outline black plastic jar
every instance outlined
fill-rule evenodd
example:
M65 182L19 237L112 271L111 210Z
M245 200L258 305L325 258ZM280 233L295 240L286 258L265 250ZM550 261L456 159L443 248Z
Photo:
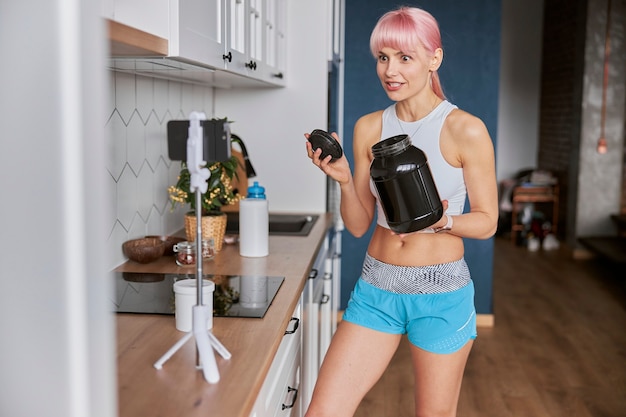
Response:
M390 228L397 233L410 233L429 227L436 223L443 215L443 207L424 152L411 144L409 136L405 134L388 138L379 142L371 148L374 158L370 167L370 174L380 198L383 210Z

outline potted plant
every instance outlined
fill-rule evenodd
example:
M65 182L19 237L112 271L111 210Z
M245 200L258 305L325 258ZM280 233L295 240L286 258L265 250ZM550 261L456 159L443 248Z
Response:
M230 159L224 162L218 162L212 163L207 166L210 172L207 190L202 196L201 200L202 228L203 237L213 237L216 251L221 250L226 227L227 218L226 213L220 211L222 207L237 203L242 198L238 190L234 188L232 182L237 176L237 170L239 166L239 160L233 155ZM189 204L191 211L185 214L185 228L188 241L195 241L196 215L197 210L195 193L190 190L191 174L183 160L176 185L168 187L169 198L173 208L177 205Z

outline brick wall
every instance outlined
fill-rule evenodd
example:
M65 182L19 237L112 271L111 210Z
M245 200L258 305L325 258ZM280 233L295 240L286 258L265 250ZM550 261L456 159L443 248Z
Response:
M564 236L569 219L567 213L576 213L577 189L577 177L579 169L581 133L583 82L585 66L585 45L588 0L544 0L544 13L542 63L538 159L538 168L553 171L560 182L559 235ZM623 150L624 154L621 187L620 212L626 214L626 144Z
M564 234L570 197L570 192L575 193L575 187L569 188L570 182L574 182L575 178L570 179L571 169L577 170L579 137L581 118L581 108L582 72L584 65L585 0L545 0L544 11L541 90L538 159L538 168L552 171L558 178L560 186L559 223L559 236Z

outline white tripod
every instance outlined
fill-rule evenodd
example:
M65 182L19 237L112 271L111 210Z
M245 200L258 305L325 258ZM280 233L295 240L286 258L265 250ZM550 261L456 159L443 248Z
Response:
M191 112L190 117L189 135L187 142L187 167L191 174L190 185L190 190L195 191L196 203L196 218L197 222L196 235L196 281L197 305L193 306L192 315L192 332L187 333L164 354L153 366L157 369L162 369L164 363L172 356L193 336L196 341L196 345L199 358L199 366L202 368L205 380L210 383L217 383L220 377L213 349L217 351L224 359L230 359L231 354L207 328L208 319L213 312L209 310L209 306L203 304L202 242L201 213L201 197L207 190L208 186L207 181L210 176L209 168L200 168L206 165L206 161L202 161L203 153L203 129L199 121L207 119L205 114L200 112Z

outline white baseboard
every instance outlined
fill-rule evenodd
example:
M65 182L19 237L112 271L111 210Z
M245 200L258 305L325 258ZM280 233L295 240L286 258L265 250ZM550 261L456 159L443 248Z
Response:
M495 322L495 318L493 314L477 314L476 319L477 328L478 327L494 327Z

